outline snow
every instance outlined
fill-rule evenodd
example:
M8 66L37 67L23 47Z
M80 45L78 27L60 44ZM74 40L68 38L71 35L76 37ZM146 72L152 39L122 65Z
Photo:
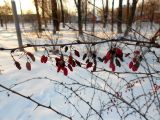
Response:
M0 69L3 70L0 76L0 84L12 89L26 96L31 96L32 99L37 101L43 105L50 106L66 115L71 116L76 120L80 120L82 118L80 116L74 108L61 94L69 97L70 102L74 104L85 117L89 109L88 105L73 94L71 94L71 90L67 89L62 86L57 84L62 82L68 84L68 88L69 87L72 87L73 90L82 89L76 93L87 101L90 101L94 94L94 91L88 88L79 88L78 85L69 85L73 83L79 83L90 86L97 86L109 92L113 93L113 90L108 87L105 83L111 86L117 91L123 92L123 96L127 99L132 98L130 92L125 93L125 88L126 83L120 78L125 78L128 82L133 79L137 79L137 74L122 74L118 76L113 73L102 72L98 72L93 75L90 73L91 69L87 70L79 67L75 67L73 72L69 72L68 77L64 76L62 72L58 73L55 64L54 58L57 55L52 55L53 62L49 61L45 64L40 63L40 57L44 54L48 54L42 50L38 48L39 51L35 52L33 48L25 49L31 52L35 55L36 61L31 63L32 67L31 71L26 70L25 66L26 60L26 56L19 56L23 53L19 52L15 52L16 58L22 66L22 70L18 70L15 66L9 51L0 51ZM3 91L4 89L0 88L0 120L63 120L67 120L67 119L58 115L54 112L48 109L41 107L36 108L36 104L26 99L12 93L8 91ZM14 27L10 25L8 30L3 29L5 28L0 28L0 47L11 48L17 47L18 44ZM77 40L77 32L70 30L65 30L58 33L58 43L63 43L72 42ZM23 43L26 44L32 42L35 44L51 43L46 37L41 38L37 38L34 36L29 36L32 34L24 31L23 34ZM96 91L92 104L94 109L99 110L101 105L99 99L103 102L107 103L110 100L106 94L102 92ZM116 109L114 108L111 110L115 112L109 112L108 115L106 111L102 114L104 119L111 120L118 120L119 116L116 114ZM109 44L103 44L97 47L98 51L97 56L103 57L109 49ZM125 62L123 63L121 68L116 67L116 70L121 72L126 71L130 72L127 65L131 60L131 58L125 58ZM154 68L160 71L159 63L154 63L152 60L155 58L150 54L146 54L146 58L153 58L148 60ZM134 95L137 96L143 93L140 83L135 83ZM147 77L143 83L146 92L150 92L151 88ZM81 57L85 52L85 46L83 45L81 46L74 46L74 48L80 51ZM151 116L158 120L159 118L157 111L153 112L152 110L155 109L155 106L151 106L154 108L149 111ZM151 37L151 33L154 32L153 30L147 31L144 28L142 32L146 37ZM90 111L91 116L90 116L89 120L98 120L97 114L96 116L94 111ZM108 62L107 64L98 62L98 66L106 69L110 70ZM99 30L102 29L99 24L97 27L97 36L107 37L106 35L102 36L104 34ZM135 48L129 45L130 49L126 48L123 49L125 53L132 52ZM139 120L138 116L131 115L128 119ZM114 37L120 37L115 34L106 33L109 35L109 38ZM51 36L50 37L56 41L57 36ZM141 72L145 72L143 67L139 67ZM110 28L106 27L105 31L110 30ZM125 47L121 44L118 45L122 48ZM158 77L157 83L160 83L160 79ZM154 49L158 54L159 51L160 50ZM75 57L77 60L81 60L81 58ZM136 101L139 105L144 103L139 103L139 101ZM146 67L145 62L141 63ZM31 29L28 27L23 30ZM144 98L138 100L144 101ZM30 38L34 41L29 41ZM70 54L67 51L66 55ZM128 112L132 112L129 109ZM19 84L15 86L14 84ZM147 25L142 26L146 27Z

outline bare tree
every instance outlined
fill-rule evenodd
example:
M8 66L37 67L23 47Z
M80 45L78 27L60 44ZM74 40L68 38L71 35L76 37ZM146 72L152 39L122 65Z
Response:
M65 23L64 12L63 4L62 0L60 0L61 12L61 17L63 24L63 29L65 27Z
M85 3L85 14L84 18L85 30L87 30L87 16L88 12L87 5L88 7L88 2L89 1L85 0L84 5Z
M142 4L141 9L140 16L142 19L144 7L144 0L142 0ZM143 23L140 23L140 29L142 24Z
M128 25L129 18L130 8L130 4L129 0L127 0L127 4L126 15L126 25Z
M82 27L83 29L82 20L82 15L81 8L82 6L81 5L82 1L80 0L77 1L75 0L74 1L77 8L78 16L78 25L79 31L79 35L82 35L83 34Z
M103 26L104 28L106 27L107 19L108 19L108 14L109 14L109 6L108 6L108 0L106 0L106 6L105 6L105 10L104 10L104 23ZM104 3L102 2L102 3ZM103 1L103 0L102 0Z
M118 13L117 20L118 18L117 23L117 31L118 33L122 33L122 21L123 23L122 18L122 4L123 0L119 0L119 4Z
M150 23L151 23L150 27L152 30L154 18L155 14L156 6L157 3L153 1L149 1L150 13L149 11L150 17Z
M146 20L150 21L150 27L152 30L154 20L156 22L157 21L158 23L159 15L159 10L160 2L157 0L153 0L151 1L147 0L145 1L143 0L141 4L141 5L138 6L138 14L139 12L138 16L139 20L142 20L140 22L144 20ZM141 28L141 25L140 26Z
M5 4L1 6L0 7L0 11L1 21L1 25L2 27L4 23L5 25L6 31L8 27L8 25L7 27L8 19L9 19L8 16L12 14L12 10L10 4L9 5L8 1L4 1Z
M81 2L83 1L79 0L78 1L77 7L78 9L78 21L79 33L80 35L83 34L82 29L82 19L81 6Z
M57 30L58 32L59 30L59 21L57 11L57 1L55 0L51 0L51 4L52 14L53 28L55 28L53 30L53 34L55 34Z
M47 27L47 22L45 14L47 13L45 13L46 11L46 6L47 8L46 3L48 3L44 1L46 0L42 0L42 18L44 22L45 27Z
M133 24L135 14L136 8L138 1L139 0L133 0L132 4L131 11L128 22L127 27L125 31L125 36L128 35L129 32L131 27L132 27L132 22Z
M112 0L112 11L111 24L111 30L113 33L114 29L114 0Z
M95 0L93 2L93 11L92 24L93 22L92 30L93 34L95 31L95 24L96 20L95 11Z
M37 19L38 25L38 31L41 32L42 32L41 17L39 11L38 5L38 1L36 0L34 0L34 2L36 10Z

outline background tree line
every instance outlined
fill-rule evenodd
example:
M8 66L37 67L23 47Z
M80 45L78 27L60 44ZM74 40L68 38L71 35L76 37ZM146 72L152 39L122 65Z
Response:
M42 29L43 24L46 28L48 23L52 23L53 21L53 33L55 34L59 29L60 22L62 22L63 23L63 27L65 27L64 23L79 22L78 23L79 33L82 34L83 27L83 23L85 25L85 29L86 31L87 23L92 23L93 25L93 32L94 30L94 26L95 22L100 22L102 23L104 28L106 27L106 24L111 24L111 30L113 33L114 29L113 29L115 22L117 25L117 32L120 33L125 32L125 35L127 35L133 22L138 20L142 22L148 20L151 24L151 28L154 22L160 23L159 16L160 18L160 12L159 8L160 4L159 0L142 0L142 2L139 2L139 0L127 0L127 4L126 2L124 6L124 1L122 0L118 0L119 4L118 8L114 8L115 0L102 0L102 8L97 7L95 4L95 0L94 1L88 0L74 0L76 9L76 11L71 13L70 10L69 6L65 4L69 1L65 0L33 0L33 4L35 5L36 13L36 17L38 25L38 29L41 33ZM0 15L1 25L3 28L3 24L7 25L7 19L11 19L6 15L10 15L12 14L11 7L9 3L10 2L5 2L5 5L1 6L0 9ZM124 32L122 29L122 24L126 23L126 29ZM25 21L27 17L20 18ZM109 2L112 2L112 6L109 6Z

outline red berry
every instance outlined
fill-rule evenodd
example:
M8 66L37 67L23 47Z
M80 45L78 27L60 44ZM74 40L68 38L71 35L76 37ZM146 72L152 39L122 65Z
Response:
M62 68L64 75L67 76L68 75L68 71L66 67L65 67L63 68Z
M134 53L134 54L139 55L140 53L140 51L139 50L135 50Z
M25 53L31 58L34 63L35 59L34 55L30 52Z
M56 58L58 57L55 58L56 62L60 61L60 58Z
M88 62L86 66L86 68L88 68L92 67L93 63L92 62Z
M137 64L133 65L132 69L133 71L137 71L138 69L137 65L135 65Z
M108 51L104 59L104 63L106 64L111 58L111 53L109 52Z
M65 67L65 61L63 60L61 60L57 63L59 64L61 68Z
M137 58L133 58L132 60L135 64L137 62Z
M41 63L44 63L45 55L42 55L41 58Z
M132 60L129 64L129 65L130 70L133 66L133 64Z
M81 67L81 63L79 61L75 60L75 63L80 67Z
M68 65L68 69L69 67L70 71L73 71L73 69L71 65L69 63Z
M73 60L73 57L70 55L68 59L68 63L71 64L72 64Z
M110 68L112 68L113 62L112 60L109 65Z
M75 68L76 64L74 60L73 59L71 64L73 68L74 66Z
M115 65L113 61L112 62L111 60L110 65L109 67L112 69L113 73L115 70Z
M123 53L121 49L120 48L116 48L116 54L118 57L122 57L123 55Z
M45 57L43 62L46 63L48 61L48 57L47 56Z
M28 61L26 64L27 71L28 69L30 72L31 68L31 65Z
M76 50L74 50L75 55L78 57L80 57L80 55L78 51Z
M17 67L20 71L21 67L21 66L19 62L15 61L16 68Z
M57 68L57 72L58 72L62 69L61 68L59 65Z
M41 63L46 63L48 61L48 57L44 55L41 57Z

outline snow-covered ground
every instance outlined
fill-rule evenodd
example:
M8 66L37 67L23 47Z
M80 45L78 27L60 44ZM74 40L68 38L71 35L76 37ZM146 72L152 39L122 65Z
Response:
M112 106L110 100L115 98L111 95L109 93L115 94L115 91L122 92L122 95L125 100L129 102L138 96L144 94L148 94L152 90L150 84L151 76L142 75L136 74L115 74L111 72L104 72L106 71L92 73L90 68L87 70L78 66L74 68L73 72L69 72L68 76L64 76L62 72L57 73L57 69L55 65L55 61L54 58L58 55L50 55L51 60L44 64L40 63L40 58L43 54L47 55L48 54L40 47L36 53L33 48L25 49L34 54L36 61L31 63L32 69L31 71L28 71L25 66L27 59L21 52L15 50L14 55L16 59L20 63L23 69L19 70L15 67L14 62L11 56L10 51L0 51L0 69L1 73L0 78L0 84L5 86L26 96L30 96L34 100L44 105L49 106L64 114L68 116L72 116L74 120L79 120L84 118L81 115L87 118L87 114L89 120L96 120L100 119L96 112L103 108L102 114L103 120L119 120L120 118L118 112L122 114L124 112L124 116L128 114L133 112L133 114L129 115L128 120L140 120L139 114L134 111L135 109L131 108L127 109L127 105L121 101L116 100L118 101L115 103L118 107L119 111L114 106L110 108L108 106ZM67 120L67 118L61 116L50 110L40 106L39 107L34 103L22 97L10 92L0 88L0 120ZM0 28L0 47L9 48L13 48L18 46L15 30L12 24L8 29ZM48 37L44 36L50 32L44 32L42 38L36 38L36 35L26 31L31 28L29 26L23 30L23 43L26 44L38 44L51 43ZM76 32L66 28L63 31L59 32L59 36L48 36L54 40L59 39L57 43L66 43L75 41L78 37ZM146 97L138 98L131 105L135 107L138 111L140 106L142 108L140 112L144 113L147 108L142 105L146 102L142 102L149 100L148 104L152 103L153 98L146 95ZM155 100L154 102L147 112L147 116L151 116L155 120L160 120L160 116L156 107L158 101ZM97 56L101 57L105 56L109 48L110 44L107 43L96 46L97 52ZM153 67L158 71L160 71L160 64L153 60L157 58L151 54L144 54L150 64L151 68ZM116 67L116 71L121 72L132 72L128 67L128 65L131 60L130 58L125 58L121 68ZM104 38L108 38L117 37L117 35L108 32L105 34L101 32L102 28L97 24L97 36L100 36ZM81 58L75 57L79 61L83 62L82 57L85 52L85 45L72 46L72 47L80 52ZM155 25L155 29L149 30L145 25L142 27L146 28L141 33L147 37L151 37L151 35L159 27ZM132 81L130 80L136 81L133 79L137 79L137 81L141 81L134 84L133 90L126 92L126 83ZM128 53L133 51L136 47L128 46L129 48L122 44L117 45L122 48L124 53ZM147 67L145 62L143 60L141 65L137 73L142 72L146 72ZM102 63L97 60L98 67L103 68L110 71L109 65ZM152 76L158 85L160 83L160 78L159 73ZM95 87L108 92L107 94L101 91L96 91L94 88ZM160 49L153 49L159 56ZM160 93L158 90L158 97L160 97ZM109 26L105 31L110 30ZM80 86L80 84L84 85L89 87ZM63 52L66 55L70 54L68 53ZM140 49L139 46L135 49ZM66 56L65 59L69 59ZM93 109L90 108L91 105ZM122 111L124 110L129 110L127 111ZM73 91L75 91L76 95ZM84 102L82 98L85 100ZM67 87L63 86L66 85ZM116 91L111 90L113 89Z

